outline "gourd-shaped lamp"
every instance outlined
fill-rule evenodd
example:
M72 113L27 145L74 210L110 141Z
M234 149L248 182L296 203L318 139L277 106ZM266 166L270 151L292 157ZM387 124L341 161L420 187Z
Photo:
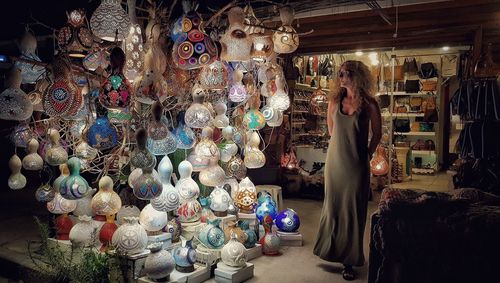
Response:
M151 153L155 155L166 155L175 152L177 148L177 141L174 135L171 133L166 124L161 121L162 115L162 106L160 102L154 102L152 109L152 113L153 119L148 127L148 135L147 146Z
M33 84L40 79L42 79L46 71L45 67L26 62L16 61L15 64L15 68L21 69L22 83L25 84ZM27 60L41 62L41 60L36 53L37 43L36 39L30 31L26 31L20 41L20 50L21 54L19 57Z
M189 1L185 0L183 2L183 7L185 14L182 20L182 31L176 38L172 51L172 57L176 66L181 69L188 70L199 68L205 65L208 65L217 59L218 52L217 47L210 37L201 29L202 19L198 13L192 9L190 9Z
M245 101L247 98L247 92L244 85L242 83L243 76L243 72L242 71L238 69L239 70L235 70L232 74L233 83L229 91L228 99L233 102L238 103Z
M254 185L247 176L240 183L238 193L236 197L236 203L242 213L254 213L254 206L257 200L256 189Z
M42 169L43 167L43 160L39 154L37 152L39 145L38 141L35 139L31 139L28 144L28 154L24 157L22 161L22 165L25 170L33 171L37 171Z
M92 47L93 41L93 36L91 31L86 25L86 19L85 10L81 9L77 9L79 10L74 10L67 14L68 20L67 25L59 29L57 36L57 42L59 46L63 51L67 52L70 57L81 58L85 57L88 50Z
M36 138L36 136L34 132L29 126L27 122L20 122L14 129L11 135L11 139L15 146L18 147L27 148L28 144L31 139Z
M177 211L179 217L179 221L184 222L191 222L199 220L201 213L202 208L200 203L198 202L197 198L200 192L198 184L191 178L192 169L192 165L187 161L183 161L178 165L178 170L180 177L175 187L178 191L181 198L181 202L180 206Z
M232 201L231 197L228 192L224 187L228 186L230 187L230 185L229 184L225 184L223 188L222 186L216 186L215 188L211 193L209 197L210 199L210 208L214 213L217 216L222 217L227 215L227 211Z
M94 124L90 126L90 127L87 133L87 140L90 146L94 148L102 151L110 149L116 146L118 142L118 135L115 128L111 125L107 116L98 116Z
M226 114L227 108L226 104L221 102L217 103L214 107L214 109L217 114L214 119L213 121L213 125L218 128L224 128L228 126L229 126L229 119Z
M238 146L234 143L233 139L234 133L234 128L231 126L227 126L222 130L223 142L219 145L220 153L220 160L223 162L227 163L231 158L233 156L238 152Z
M139 217L139 221L142 227L148 232L158 232L166 226L168 222L168 217L167 213L163 211L159 211L153 208L151 204L147 204L142 210Z
M150 200L157 197L161 195L162 191L162 185L158 175L153 173L153 168L156 162L156 157L155 159L153 155L155 162L152 167L146 167L141 169L143 173L135 177L129 176L129 181L132 188L135 196L140 199L146 200ZM133 171L138 171L137 169Z
M225 179L225 173L223 169L218 165L218 160L214 159L210 159L209 164L207 168L200 171L199 178L200 181L203 185L213 187L217 186L222 185Z
M274 114L270 120L266 122L269 127L278 127L282 124L283 120L283 112L275 109Z
M104 215L104 216L117 214L120 209L122 205L121 199L117 193L113 190L113 180L108 176L103 176L99 181L99 190L93 197L91 203L92 211L97 215Z
M123 41L127 36L129 31L130 21L129 17L121 6L121 0L102 0L102 2L94 12L91 17L90 24L93 34L102 39L108 41Z
M249 4L245 6L244 11L245 15L244 24L245 24L244 29L245 32L251 35L255 35L264 32L264 28L258 26L261 25L261 21L257 18L251 5Z
M136 132L136 139L137 145L131 153L130 163L134 168L151 169L155 167L156 163L156 159L154 155L147 149L146 145L148 137L147 131L143 127Z
M259 136L257 132L252 132L251 136L249 141L248 148L245 153L244 162L245 166L250 169L259 168L263 167L265 165L266 159L264 154L259 148L260 140Z
M235 61L248 61L250 58L250 53L252 45L252 40L250 36L244 31L245 27L244 23L245 19L245 15L243 9L237 6L230 9L228 13L229 28L227 30L221 37L220 41L222 48L221 55L221 59L228 62Z
M128 183L129 187L133 188L133 185L136 181L136 179L140 178L144 171L142 168L135 168L130 174L128 178ZM154 179L155 179L160 183L161 183L161 179L159 174L154 168L151 173Z
M47 203L47 207L48 211L54 214L62 214L69 213L75 210L77 205L76 200L71 200L63 198L60 193L60 186L63 180L70 175L70 172L67 164L63 164L59 166L60 174L54 181L52 185L55 195L53 199Z
M133 82L137 76L143 71L144 50L142 33L142 29L138 22L136 15L136 1L132 0L127 0L128 7L128 11L131 24L129 28L129 32L123 43L123 48L126 54L126 62L124 72L125 76L129 81Z
M16 68L13 68L10 73L9 78L6 84L7 89L4 90L0 95L0 119L7 120L15 120L19 121L24 120L30 118L33 112L33 106L27 94L20 88L22 79L20 70Z
M71 157L67 163L70 171L70 175L64 179L62 181L60 185L59 191L62 196L67 199L79 199L87 195L91 189L87 182L80 174L80 169L81 165L80 160L76 157Z
M54 129L49 129L49 136L51 147L46 151L45 156L45 160L48 164L52 166L56 166L67 162L68 160L68 155L66 151L60 144L60 135L58 131Z
M103 82L99 96L99 101L104 108L113 109L121 109L128 108L132 99L132 87L124 75L123 72L125 61L125 54L120 47L114 47L111 52L110 57L111 69L111 73L107 79Z
M206 127L202 129L201 140L197 143L194 149L195 152L198 156L206 158L215 159L217 162L220 158L220 152L217 146L213 140L213 129L210 127Z
M205 246L211 249L220 249L224 245L225 241L225 237L224 232L220 227L221 218L217 219L207 219L207 223L199 232L198 237L201 243Z
M274 45L272 37L272 35L268 34L253 34L252 36L253 42L250 56L252 60L259 62L263 62L272 54Z
M208 168L210 159L209 157L198 155L195 150L192 150L190 154L188 155L187 160L188 161L191 163L194 172L200 172L205 169Z
M292 8L287 6L280 8L280 17L283 25L279 27L277 31L275 31L273 35L274 49L275 53L292 53L298 48L299 44L299 37L295 30L291 25L294 19L294 12Z
M211 112L208 109L203 103L205 97L205 93L203 89L197 84L195 84L192 89L193 102L190 106L186 111L185 116L185 123L188 127L195 128L203 128L209 125L212 120L213 120Z
M228 76L228 72L226 67L224 63L219 60L215 60L212 64L203 66L198 76L198 79L202 88L208 90L224 90L227 86Z
M54 117L62 117L73 116L79 111L83 104L83 97L79 87L74 82L72 78L70 62L61 56L59 56L54 61L52 65L54 77L54 81L49 85L42 99L43 108L47 115Z
M247 169L245 165L243 160L241 159L240 154L234 154L236 155L232 156L225 166L225 170L227 178L228 177L234 177L240 180L241 180L246 177Z
M165 155L160 162L158 166L158 169L162 186L162 192L160 196L151 200L151 204L153 208L159 211L169 212L177 209L179 205L180 201L180 197L179 193L175 187L171 183L171 175L173 171L173 167L172 163L167 155Z
M286 91L285 90L284 78L282 76L278 76L275 81L276 85L276 92L269 99L269 106L270 106L275 109L280 111L284 111L288 109L290 105L290 99Z
M181 246L174 247L172 254L174 258L176 264L175 269L182 273L189 273L194 271L194 264L196 261L196 250L192 246L193 238L187 239L181 236Z
M327 103L328 100L326 92L325 92L321 89L320 85L317 90L312 93L310 100L311 110L312 114L316 115L320 115L321 113L321 104L326 105L323 103Z
M38 189L36 190L35 195L36 199L40 202L48 202L54 199L55 195L55 191L53 189L50 184L46 183L41 185L40 185Z
M174 134L177 140L177 148L182 149L189 149L193 147L196 142L196 136L192 129L185 124L185 111L180 111L177 116L177 126L174 130Z
M97 155L97 150L91 147L86 141L82 140L77 146L75 150L75 155L83 161L82 163L85 162L91 161L95 159Z
M245 114L243 118L243 122L246 128L250 130L259 130L266 126L266 121L264 115L260 112L258 108L250 108Z
M109 66L110 62L110 53L106 50L108 49L96 47L82 60L83 65L87 70L94 71L98 69L103 70L104 70Z
M8 185L10 189L16 190L21 189L25 187L27 182L26 178L21 172L22 162L21 164L21 160L16 154L14 155L13 155L9 161L9 167L11 171L11 174L8 179Z

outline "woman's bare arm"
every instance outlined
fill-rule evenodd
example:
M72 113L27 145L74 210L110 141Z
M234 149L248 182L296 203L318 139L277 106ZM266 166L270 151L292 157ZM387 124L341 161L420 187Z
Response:
M329 135L332 136L333 132L334 121L333 120L333 113L336 104L333 99L331 99L328 104L327 117L327 123Z
M370 100L369 108L372 136L368 148L370 156L371 159L371 157L375 151L380 141L382 134L381 123L382 125L380 109L377 102L373 99L374 100Z

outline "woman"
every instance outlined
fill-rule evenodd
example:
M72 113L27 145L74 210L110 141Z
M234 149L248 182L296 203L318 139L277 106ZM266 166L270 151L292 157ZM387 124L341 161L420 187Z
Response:
M325 196L317 239L314 249L314 254L327 261L343 263L344 267L342 274L345 280L353 280L355 276L352 266L360 266L364 265L363 240L369 194L369 179L370 173L369 162L381 138L381 117L378 104L372 96L372 78L368 67L360 61L347 61L341 66L338 76L338 90L333 92L335 96L329 101L327 117L328 129L331 137L326 158L325 177ZM370 141L368 143L370 128L372 133Z

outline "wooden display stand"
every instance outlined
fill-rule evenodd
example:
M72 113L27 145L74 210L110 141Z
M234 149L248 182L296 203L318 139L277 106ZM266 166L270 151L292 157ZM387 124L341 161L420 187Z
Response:
M303 237L301 233L297 232L287 232L277 231L276 233L277 235L280 239L280 245L283 246L302 246L303 244Z
M158 235L154 235L148 236L148 245L155 243L161 242L162 244L162 249L167 249L172 245L171 238L172 238L171 233L166 232L162 232L162 233Z
M251 248L247 248L246 251L247 261L250 261L261 256L262 256L262 248L261 244L257 243L256 244L255 246Z
M211 272L210 268L206 267L207 266L195 264L194 266L195 270L190 273L182 273L174 269L169 276L169 280L163 282L167 283L200 283L210 279ZM159 282L148 278L145 276L138 279L138 283L154 283Z
M215 276L215 281L222 283L237 283L242 282L251 278L254 276L254 265L247 262L245 267L235 268L236 267L231 267L221 262L219 262L214 272Z

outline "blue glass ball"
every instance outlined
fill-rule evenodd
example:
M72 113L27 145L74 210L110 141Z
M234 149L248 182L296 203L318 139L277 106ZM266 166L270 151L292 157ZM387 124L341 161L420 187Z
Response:
M296 232L300 226L300 220L297 214L293 209L287 208L279 213L276 217L275 219L275 223L279 230L285 232Z

